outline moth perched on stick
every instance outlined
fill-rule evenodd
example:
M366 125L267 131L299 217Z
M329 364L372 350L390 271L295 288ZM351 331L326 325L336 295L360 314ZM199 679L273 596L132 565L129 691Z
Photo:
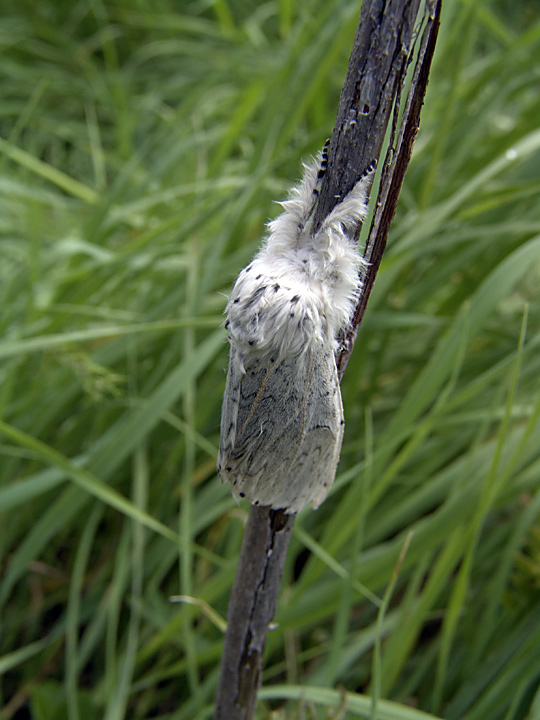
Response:
M322 503L333 479L341 441L341 404L337 393L329 397L325 384L336 387L335 344L339 337L337 377L341 377L354 343L381 260L418 127L440 20L441 0L427 0L422 11L423 32L418 27L420 0L363 0L359 24L340 100L328 155L328 170L319 189L314 169L310 169L280 218L270 225L270 235L254 262L258 266L241 275L228 305L231 359L224 405L219 466L222 479L231 481L237 497L242 493L262 507L251 506L230 600L213 720L250 720L254 717L269 624L273 619L296 512L307 502ZM355 272L362 267L351 239L351 226L365 214L364 194L370 189L371 173L362 179L363 169L380 156L390 117L392 124L371 225L363 254L367 263L359 285ZM272 283L295 292L268 313L271 323L256 315L257 307L271 308L269 289ZM314 461L307 472L302 468L315 447L319 458L328 457L324 466ZM297 294L305 304L305 313L296 316L290 302ZM405 102L401 103L408 67L414 67ZM311 441L309 428L321 430L326 444ZM331 422L317 420L316 405L324 407ZM360 292L352 318L350 297ZM344 262L335 262L334 252L342 248ZM336 203L352 187L354 195ZM298 378L305 379L298 390Z
M246 498L255 504L296 513L309 503L315 508L323 502L334 480L343 436L343 411L335 357L338 335L347 328L361 289L360 271L362 263L354 237L355 228L365 218L367 193L371 182L370 174L364 176L330 213L316 232L311 231L311 220L326 162L326 147L316 161L305 167L302 182L292 190L290 199L282 203L284 212L269 224L269 234L255 258L239 275L228 302L226 326L231 346L229 368L222 413L218 471L222 481L230 481L235 499Z

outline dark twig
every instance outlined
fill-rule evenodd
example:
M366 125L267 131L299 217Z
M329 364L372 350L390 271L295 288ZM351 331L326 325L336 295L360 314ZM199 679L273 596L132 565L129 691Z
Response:
M401 188L410 159L414 142L418 131L421 111L429 78L429 72L435 48L440 22L441 0L428 0L426 24L422 36L414 71L400 124L398 127L399 102L395 104L391 138L382 170L378 196L364 254L369 266L365 275L362 293L355 311L350 329L343 339L340 352L336 359L339 376L342 377L352 350L383 255L392 221L396 210ZM406 67L404 66L400 75L397 91L399 100L405 76Z
M262 660L268 627L274 615L284 566L295 516L265 507L252 506L246 528L237 571L229 602L226 632L221 665L215 712L216 720L246 720L253 717L262 668Z
M416 134L438 29L441 0L426 0L428 13L409 94L398 131L399 101L408 65L411 59L411 44L420 0L364 0L357 33L339 105L335 126L329 148L328 165L314 217L314 224L317 228L327 214L379 158L390 116L394 107L394 118L390 144L382 171L379 193L365 253L370 265L364 280L364 290L355 313L352 328L342 340L342 348L337 357L338 369L341 378L352 349L381 259ZM214 720L249 720L253 717L262 669L262 661L268 626L275 612L285 560L295 516L265 507L252 506L250 512L228 611L228 622L221 665Z
M343 88L341 94L334 128L328 150L328 163L313 221L313 227L316 231L324 219L380 156L385 135L394 102L400 91L407 65L420 0L364 0L358 27Z

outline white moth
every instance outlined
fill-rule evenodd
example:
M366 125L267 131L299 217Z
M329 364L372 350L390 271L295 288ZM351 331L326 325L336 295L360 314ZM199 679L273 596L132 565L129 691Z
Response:
M334 479L342 442L344 422L341 396L335 360L338 333L348 327L361 287L359 272L362 262L352 235L357 224L365 218L369 176L364 176L327 217L316 234L311 232L311 219L326 161L324 150L315 163L305 166L302 182L292 190L290 199L282 203L284 212L269 224L269 234L254 259L239 275L228 302L226 324L231 348L228 374L222 413L218 472L222 481L230 481L235 499L248 498L252 503L296 513L310 502L315 509L324 501Z

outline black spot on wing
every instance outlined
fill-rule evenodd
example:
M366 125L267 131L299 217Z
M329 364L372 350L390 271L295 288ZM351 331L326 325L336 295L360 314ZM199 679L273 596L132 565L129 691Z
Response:
M263 295L267 288L267 285L262 285L254 291L250 298L246 301L244 306L246 310L247 309L258 301L261 296Z

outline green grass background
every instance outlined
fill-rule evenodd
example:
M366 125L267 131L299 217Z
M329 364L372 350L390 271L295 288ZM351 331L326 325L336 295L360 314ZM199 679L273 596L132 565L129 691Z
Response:
M321 146L331 130L359 13L358 0L204 0L189 2L166 0L4 0L0 20L0 676L1 720L200 719L211 716L228 599L248 508L236 505L214 472L227 350L221 316L234 276L256 250L262 232L305 160ZM540 7L537 0L444 0L443 20L420 132L381 270L343 385L347 432L333 494L318 511L305 510L296 521L274 630L270 633L258 718L358 717L400 720L540 720Z

